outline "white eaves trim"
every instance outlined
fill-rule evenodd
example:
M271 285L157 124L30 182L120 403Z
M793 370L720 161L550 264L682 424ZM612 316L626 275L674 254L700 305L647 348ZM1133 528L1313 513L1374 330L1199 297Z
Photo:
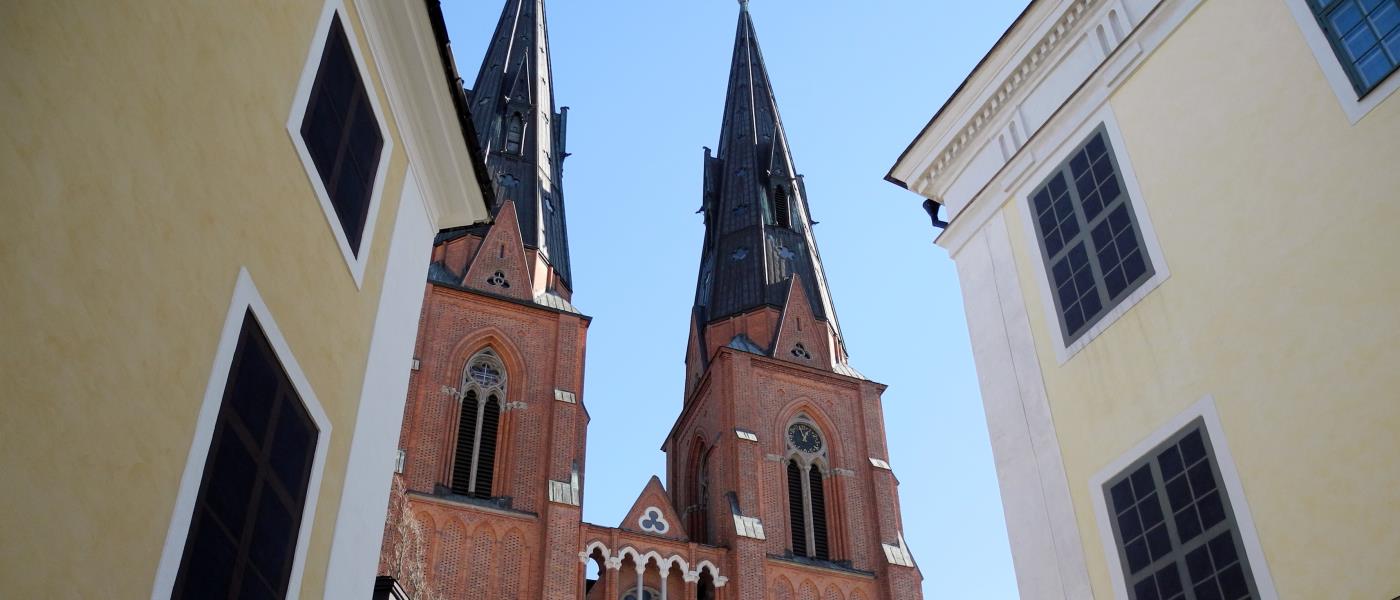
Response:
M373 59L377 65L411 169L417 174L425 209L437 230L489 221L490 216L486 198L478 181L468 145L478 141L465 138L441 60L431 22L424 2L376 2L357 3Z
M298 85L287 124L287 131L303 165L338 246L357 287L362 287L367 262L370 254L389 165L393 155L393 139L388 128L386 115L380 104L378 90L367 67L354 25L346 12L343 0L327 0L317 24ZM300 131L307 106L320 64L332 19L339 15L383 141L380 158L373 184L365 225L361 237L358 255L352 250L345 232L341 226L334 207Z
M172 516L151 594L152 600L167 600L171 597L192 521L198 494L232 362L245 317L250 311L261 327L277 358L318 429L315 453L299 530L288 589L291 596L299 596L317 501L320 494L327 453L332 433L332 424L295 358L288 343L256 288L246 268L241 268L238 274L231 303L223 326L206 389L195 425L193 438L180 483Z

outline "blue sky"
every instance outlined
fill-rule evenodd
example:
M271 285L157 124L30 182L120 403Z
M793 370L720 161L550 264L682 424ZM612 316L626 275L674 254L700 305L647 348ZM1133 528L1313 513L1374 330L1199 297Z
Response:
M996 478L954 264L938 246L918 197L882 180L895 159L1025 6L1025 0L753 0L751 8L797 165L805 178L818 241L854 367L890 387L883 397L892 464L899 479L906 538L923 572L926 598L995 599L1017 597ZM588 442L585 520L616 526L651 475L665 473L660 446L682 404L684 353L703 231L700 207L702 146L716 147L739 6L727 0L554 0L548 4L558 103L571 107L565 185L575 283L574 303L595 319L590 329L584 399L592 417ZM444 2L458 66L472 80L499 15L501 0Z

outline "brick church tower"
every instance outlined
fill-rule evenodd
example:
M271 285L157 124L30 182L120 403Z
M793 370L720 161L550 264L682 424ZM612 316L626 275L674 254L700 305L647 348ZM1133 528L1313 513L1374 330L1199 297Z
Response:
M555 109L544 0L509 0L469 96L474 127L495 187L494 223L441 232L435 240L400 443L401 461L381 555L380 573L396 576L416 599L445 598L503 599L576 598L579 593L580 490L588 415L581 404L586 336L590 320L571 305L571 278L562 181L567 110Z
M614 528L581 522L587 414L582 396L584 347L590 319L573 307L562 184L566 111L555 110L543 0L508 0L470 96L473 119L498 198L493 225L441 232L433 254L400 445L403 457L387 524L379 573L395 577L416 600L439 598L497 600L905 600L921 598L921 576L903 539L895 478L887 461L881 401L883 387L851 368L814 238L806 191L793 161L746 1L742 1L718 153L705 151L703 209L706 230L685 362L685 403L664 444L668 473L645 484L624 520Z
M888 465L881 398L885 386L866 379L850 365L815 239L805 186L793 159L746 1L742 1L718 153L706 150L703 210L706 227L686 361L685 405L665 443L669 488L692 539L728 548L729 585L737 598L830 598L828 589L847 590L845 597L901 599L921 597L921 577L903 541L896 480Z

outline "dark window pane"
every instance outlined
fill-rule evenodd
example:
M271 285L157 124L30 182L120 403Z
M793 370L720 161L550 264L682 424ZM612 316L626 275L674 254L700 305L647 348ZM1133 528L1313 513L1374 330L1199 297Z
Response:
M184 584L183 588L177 586L174 598L185 599L197 599L214 598L226 594L231 584L237 554L233 542L206 518L199 518L192 526L192 533L195 538L186 558L188 562L182 567Z
M1147 537L1150 552L1154 561L1165 556L1170 552L1172 547L1167 528L1163 523L1148 532Z
M1198 500L1197 505L1202 523L1203 527L1208 529L1225 520L1226 516L1225 511L1218 492L1212 492Z
M1176 564L1174 563L1168 565L1156 574L1156 578L1161 597L1165 600L1172 600L1179 597L1183 592L1183 588Z
M1155 489L1155 485L1149 465L1144 465L1132 474L1132 481L1137 498L1143 498Z
M227 598L232 590L247 598L285 597L305 492L305 481L317 432L255 319L248 313L232 363L245 367L231 369L213 440L195 508L196 516L177 577L175 598ZM253 440L242 426L240 414L249 414L257 427L274 429L276 433ZM300 482L289 499L277 479L281 477L295 477ZM269 419L251 408L279 405L281 414ZM278 461L291 456L294 469Z
M1214 573L1214 569L1207 546L1202 546L1186 554L1186 562L1191 581L1197 583L1204 581L1212 577Z
M1151 527L1159 523L1163 520L1163 515L1159 498L1155 493L1143 500L1139 507L1139 511L1141 519L1145 527Z
M1202 461L1189 469L1188 474L1195 497L1199 498L1215 488L1215 482L1209 461Z
M317 434L313 421L300 402L294 398L285 398L282 403L277 429L270 459L277 478L291 496L293 501L300 502L305 496L307 481L310 472Z
M1209 544L1211 553L1217 566L1227 565L1236 562L1238 558L1233 537L1230 531L1217 536L1211 540Z
M1137 510L1129 510L1118 517L1119 528L1121 536L1125 539L1133 539L1139 536L1143 530Z
M239 351L241 356L236 366L237 372L232 375L234 381L226 392L227 400L256 442L264 441L278 385L278 372L280 367L261 344L245 338Z
M1202 530L1198 516L1197 509L1193 506L1188 506L1187 508L1176 514L1175 519L1179 538L1182 543L1189 542L1200 534Z
M248 505L256 477L257 469L255 459L233 431L226 427L221 430L214 446L213 458L214 462L206 493L206 506L233 536L240 536L247 517Z
M383 147L382 135L348 39L337 16L333 21L300 131L352 251L358 254L368 212L368 205Z
M1159 600L1155 582L1153 577L1148 577L1137 583L1134 588L1135 596L1135 600Z
M1115 512L1121 512L1127 509L1133 505L1135 498L1132 491L1130 481L1126 479L1110 488Z
M1241 598L1245 598L1249 596L1249 590L1243 570L1239 564L1224 569L1218 576L1217 582L1223 593L1223 597L1227 600L1237 600Z
M1177 475L1182 471L1183 467L1181 455L1177 446L1173 445L1158 455L1159 467L1164 479L1169 480Z
M1186 480L1186 477L1182 476L1171 480L1166 483L1166 488L1171 507L1174 511L1179 510L1189 505L1194 499L1191 493L1189 485Z
M1206 457L1204 442L1198 429L1184 437L1180 443L1180 448L1183 454L1185 464L1190 465Z
M1147 544L1146 539L1139 539L1138 541L1131 543L1126 546L1126 552L1130 573L1134 574L1146 567L1151 561Z
M1134 502L1128 510L1115 513L1115 533L1123 559L1122 567L1134 599L1148 594L1144 581L1153 581L1152 593L1164 600L1184 600L1190 594L1191 599L1219 598L1239 600L1255 596L1247 562L1237 542L1226 490L1220 485L1203 424L1199 421L1153 450L1110 482L1104 491L1115 503ZM1165 478L1165 490L1159 492L1153 489L1156 474ZM1145 579L1138 578L1149 565L1158 565L1157 571ZM1170 520L1163 520L1164 503L1171 506ZM1138 527L1144 532L1134 536ZM1150 469L1155 462L1158 471ZM1139 484L1148 489L1137 490Z
M263 488L266 490L262 495L249 553L252 564L269 582L280 588L286 585L286 580L289 576L294 543L297 538L296 526L299 520L269 489Z
M1196 585L1194 589L1197 600L1223 600L1215 581L1212 580Z

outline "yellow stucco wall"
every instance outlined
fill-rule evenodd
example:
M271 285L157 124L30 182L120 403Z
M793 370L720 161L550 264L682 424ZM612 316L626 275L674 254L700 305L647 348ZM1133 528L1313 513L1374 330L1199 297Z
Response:
M1014 202L1001 209L1011 230L1018 266L1094 588L1097 598L1114 598L1088 485L1095 473L1207 394L1214 396L1276 587L1283 598L1390 598L1400 594L1400 420L1400 234L1400 96L1392 97L1352 127L1287 8L1282 1L1206 0L1110 99L1138 177L1171 277L1062 367L1055 356L1056 323L1048 321L1035 269L1043 268L1019 209Z
M332 532L405 163L397 139L363 285L357 290L285 127L321 9L322 1L178 2L25 0L5 3L0 12L0 180L3 184L3 217L0 221L0 386L5 395L0 421L0 468L6 488L0 499L0 587L6 597L65 598L139 598L149 596L202 399L239 268L246 266L334 426L300 596L321 597ZM364 34L352 5L349 12L371 70ZM374 73L381 106L389 107Z

